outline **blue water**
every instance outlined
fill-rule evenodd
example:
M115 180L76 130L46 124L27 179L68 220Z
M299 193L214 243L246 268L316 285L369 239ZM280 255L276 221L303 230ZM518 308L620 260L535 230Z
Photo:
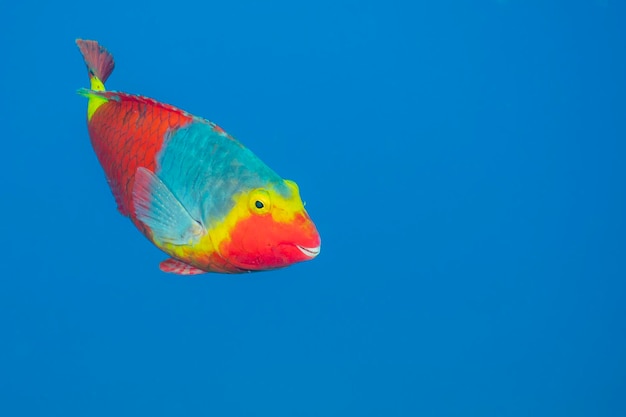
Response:
M0 6L1 233L0 312L0 416L626 416L626 167L626 5L619 0L551 1L276 1L166 2L156 1L4 3ZM150 96L214 121L250 148L280 175L296 181L322 236L322 253L316 260L279 271L241 276L206 275L188 278L162 274L157 265L164 257L119 213L90 145L85 124L86 100L74 92L89 83L74 38L98 39L115 55L117 66L106 87Z

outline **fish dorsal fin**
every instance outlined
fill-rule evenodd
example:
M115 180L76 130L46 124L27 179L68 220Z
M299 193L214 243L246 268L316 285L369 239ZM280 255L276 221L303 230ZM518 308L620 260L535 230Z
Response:
M200 269L173 258L170 258L160 263L159 267L161 271L168 273L176 274L181 275L194 275L203 274L207 272Z
M192 245L196 243L206 234L206 230L202 223L191 216L188 211L161 180L151 171L140 166L136 172L132 191L135 216L151 230L156 245L167 243L180 246L185 245Z
M108 101L127 102L134 102L140 104L145 104L171 112L176 113L189 121L193 119L201 119L175 106L169 104L163 103L151 98L139 95L130 94L113 90L103 91L95 90L93 89L81 88L77 90L78 94L91 99L101 100L104 102ZM214 124L208 121L204 121L212 126L216 126Z

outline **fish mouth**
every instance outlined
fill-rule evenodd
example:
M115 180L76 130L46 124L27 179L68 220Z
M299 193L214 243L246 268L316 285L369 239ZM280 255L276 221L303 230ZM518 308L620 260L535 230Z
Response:
M310 258L313 258L319 255L321 246L313 247L314 248L309 248L298 245L295 246L305 255Z

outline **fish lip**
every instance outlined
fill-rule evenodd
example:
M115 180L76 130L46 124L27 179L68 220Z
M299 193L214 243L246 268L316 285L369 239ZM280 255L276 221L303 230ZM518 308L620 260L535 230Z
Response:
M310 258L313 258L319 255L321 247L319 244L317 247L310 248L299 245L294 245L305 255Z

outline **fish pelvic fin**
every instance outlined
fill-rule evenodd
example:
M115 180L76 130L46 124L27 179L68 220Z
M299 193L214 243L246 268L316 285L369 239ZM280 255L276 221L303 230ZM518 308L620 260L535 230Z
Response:
M92 91L105 91L104 84L112 72L115 66L113 56L102 46L97 41L77 39L76 43L79 48L87 67L90 80L90 87ZM88 119L89 121L97 109L107 100L95 95L90 95L82 94L79 90L79 94L89 97L88 110Z

